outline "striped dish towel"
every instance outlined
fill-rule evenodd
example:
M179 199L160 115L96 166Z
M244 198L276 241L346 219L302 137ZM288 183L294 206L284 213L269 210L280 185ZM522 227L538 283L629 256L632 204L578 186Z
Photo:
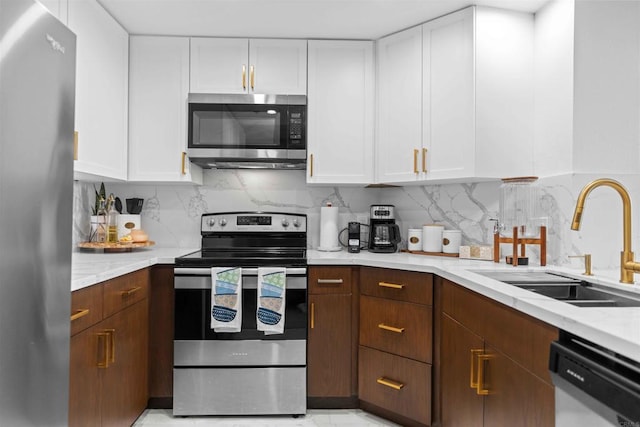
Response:
M257 315L257 330L265 332L266 335L284 333L285 317L286 268L282 267L258 267Z

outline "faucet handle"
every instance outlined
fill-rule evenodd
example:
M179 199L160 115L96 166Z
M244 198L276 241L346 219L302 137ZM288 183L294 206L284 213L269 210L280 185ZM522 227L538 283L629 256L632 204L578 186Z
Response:
M585 272L582 274L588 276L592 276L591 267L592 265L591 254L582 254L584 255L569 256L569 258L584 258L584 260Z

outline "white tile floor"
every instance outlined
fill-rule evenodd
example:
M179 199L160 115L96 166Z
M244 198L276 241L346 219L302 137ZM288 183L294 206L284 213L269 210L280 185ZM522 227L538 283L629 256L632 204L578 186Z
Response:
M171 410L154 409L145 411L135 423L133 427L183 427L192 426L196 427L215 426L234 427L257 426L261 427L302 426L337 427L341 426L354 427L393 426L399 425L363 411L354 409L342 410L326 410L320 409L308 410L306 416L295 418L288 416L254 417L173 417Z

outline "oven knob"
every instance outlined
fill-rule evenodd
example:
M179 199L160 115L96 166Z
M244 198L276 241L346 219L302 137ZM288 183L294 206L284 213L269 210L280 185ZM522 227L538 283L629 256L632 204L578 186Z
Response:
M298 219L293 219L292 224L293 222L293 226L297 228L300 227L300 221L299 223Z
M215 225L215 219L209 219L208 224L211 228L212 227Z
M289 221L285 218L283 218L281 222L282 226L285 228L289 226Z
M226 227L227 221L227 220L223 218L219 221L220 226L224 227L225 225Z

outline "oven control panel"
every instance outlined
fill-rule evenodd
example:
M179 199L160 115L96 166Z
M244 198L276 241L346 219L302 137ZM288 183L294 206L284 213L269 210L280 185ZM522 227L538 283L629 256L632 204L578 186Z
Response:
M202 215L201 233L222 232L253 232L257 231L272 232L306 232L307 228L306 215L302 214L288 213L243 212L242 212L230 212L226 213L206 213Z

